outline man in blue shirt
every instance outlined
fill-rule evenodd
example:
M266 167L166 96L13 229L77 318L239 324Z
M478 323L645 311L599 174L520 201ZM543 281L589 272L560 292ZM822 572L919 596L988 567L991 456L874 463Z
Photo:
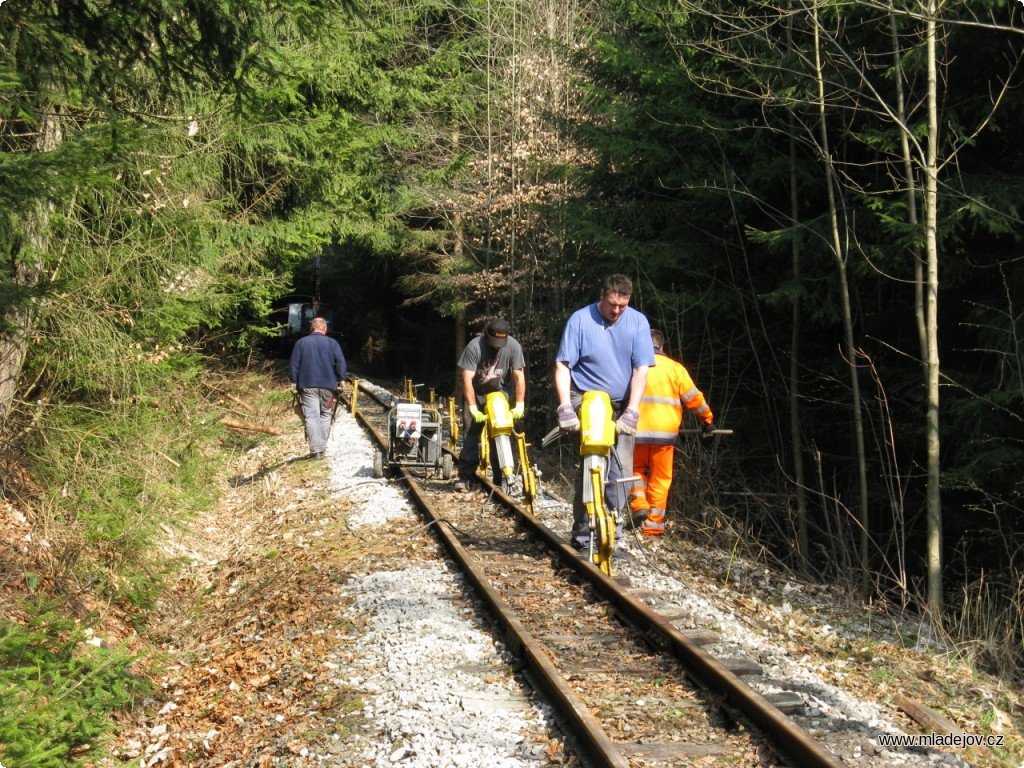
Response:
M300 395L305 425L305 431L310 451L310 458L322 460L327 445L336 394L347 372L346 362L339 343L327 335L327 321L322 317L314 317L310 326L310 334L298 340L290 357L289 377Z
M557 411L559 425L564 432L576 432L581 427L577 413L585 391L596 390L607 392L612 402L616 421L616 458L610 459L605 488L605 505L610 512L619 508L616 481L632 474L634 440L639 416L639 404L645 391L648 368L656 363L648 320L644 314L628 306L632 291L632 282L623 274L614 274L605 279L598 302L573 312L564 330L556 356L554 378L559 404ZM579 550L588 549L590 542L589 520L582 499L582 473L577 473L573 508L572 545Z

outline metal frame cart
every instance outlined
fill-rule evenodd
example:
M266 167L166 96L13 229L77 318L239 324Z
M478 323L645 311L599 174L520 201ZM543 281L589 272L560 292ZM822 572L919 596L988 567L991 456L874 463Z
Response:
M389 411L388 424L388 436L386 452L375 450L373 470L373 476L377 478L383 477L386 468L399 466L437 473L444 481L452 478L454 463L452 453L443 449L448 439L445 435L444 422L439 407L416 401L411 383L406 400L396 402Z

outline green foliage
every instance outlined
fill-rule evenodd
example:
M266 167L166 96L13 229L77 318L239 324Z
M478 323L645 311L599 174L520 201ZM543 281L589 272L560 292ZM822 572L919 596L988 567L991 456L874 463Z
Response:
M671 35L686 27L686 17L666 4L663 9L618 2L616 33L600 33L591 47L573 55L588 104L587 113L601 116L564 126L573 138L590 148L594 161L578 180L587 197L572 202L563 217L572 239L592 244L602 256L594 266L597 275L619 267L634 273L642 265L644 277L657 286L671 283L684 273L689 280L697 279L711 268L710 250L721 233L707 230L715 209L721 209L724 201L715 188L723 188L721 159L731 119L727 111L715 108L691 82L668 41ZM622 255L630 253L636 266L625 268Z
M342 105L353 111L339 146L342 172L333 179L325 200L348 200L370 214L370 218L350 218L335 231L339 248L334 251L350 261L349 271L383 273L406 272L402 279L390 278L413 303L427 303L443 314L459 313L467 302L467 281L450 278L470 273L477 265L468 254L463 260L452 256L453 219L471 229L478 223L461 214L465 199L451 188L468 176L470 160L478 158L484 144L480 123L485 114L485 42L482 32L483 5L475 1L402 3L367 0L358 26L338 40L345 55L334 57L337 74L330 79ZM355 115L355 107L366 109L366 116Z
M57 15L49 6L27 0L2 11L9 23L0 30L0 174L0 246L2 250L0 331L26 343L18 423L33 423L22 446L38 482L47 489L40 506L55 526L51 540L64 578L127 605L151 605L168 564L152 557L163 530L211 503L209 443L214 433L195 396L201 362L189 352L213 334L231 334L233 343L248 343L247 321L264 316L272 300L287 289L294 266L336 239L358 238L378 251L400 250L405 228L394 211L404 183L398 153L425 145L408 127L418 115L459 97L440 83L458 61L454 47L444 59L415 55L416 25L424 19L439 41L450 20L442 4L416 11L378 4L366 16L345 18L346 4L313 2L291 4L196 2L186 11L166 3L71 4ZM57 128L44 149L37 132Z
M57 575L60 579L87 586L107 599L127 606L150 607L160 592L165 574L173 564L154 555L167 527L174 527L212 505L216 499L216 486L208 481L216 466L214 453L208 449L220 430L212 417L204 417L197 384L201 362L173 354L163 361L151 354L134 349L135 394L118 401L102 403L89 399L52 408L40 404L37 422L46 438L28 446L34 475L46 490L42 504L54 521L50 545L60 555L54 559L68 572Z
M146 690L146 681L131 674L129 668L134 659L121 651L92 645L84 628L74 620L63 617L64 609L58 604L41 604L29 607L34 617L25 627L0 617L0 763L29 768L60 768L84 763L109 727L109 714L127 705Z

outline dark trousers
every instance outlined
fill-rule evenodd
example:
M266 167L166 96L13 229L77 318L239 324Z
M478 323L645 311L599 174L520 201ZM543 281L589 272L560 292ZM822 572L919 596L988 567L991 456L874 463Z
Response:
M476 477L476 472L480 459L480 441L484 426L484 422L476 422L466 409L464 420L464 437L458 463L458 479L464 482L470 481ZM500 486L502 478L502 473L492 441L490 448L490 456L493 482Z

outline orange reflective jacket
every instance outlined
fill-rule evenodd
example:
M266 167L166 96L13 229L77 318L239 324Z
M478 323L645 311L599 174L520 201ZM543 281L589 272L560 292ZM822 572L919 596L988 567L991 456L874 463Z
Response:
M705 424L713 423L713 414L702 393L696 386L686 368L681 364L656 350L656 365L648 369L647 385L639 409L640 415L636 437L637 443L664 444L675 444L683 417L683 407L690 409Z

